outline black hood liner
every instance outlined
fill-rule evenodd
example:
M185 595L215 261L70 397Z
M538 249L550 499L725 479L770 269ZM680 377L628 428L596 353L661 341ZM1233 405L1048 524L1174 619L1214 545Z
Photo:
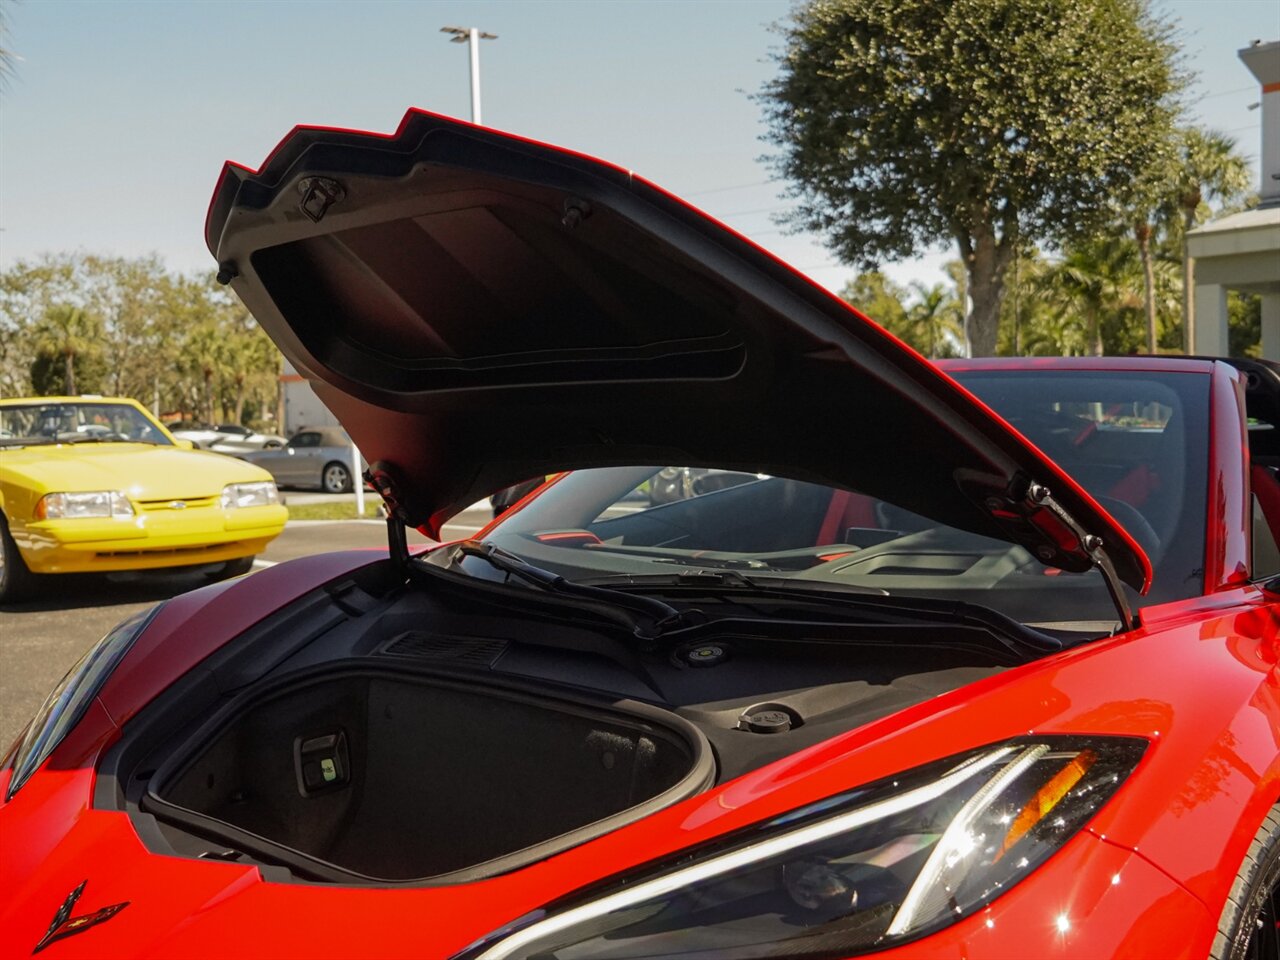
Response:
M351 435L368 461L392 463L404 480L399 496L411 523L436 536L447 517L495 490L537 475L572 468L660 463L733 468L853 488L962 529L1025 544L1050 565L1081 571L1093 563L1062 525L1025 498L1030 483L1043 484L1083 530L1101 536L1120 577L1142 590L1150 578L1149 562L1126 532L1052 462L953 380L835 297L740 236L628 171L574 153L413 110L392 136L313 128L295 128L257 172L227 164L210 207L205 236L222 274Z

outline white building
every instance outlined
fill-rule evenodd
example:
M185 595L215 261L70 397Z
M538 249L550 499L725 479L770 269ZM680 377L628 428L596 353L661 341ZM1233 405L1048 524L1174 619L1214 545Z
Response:
M302 428L339 425L336 417L319 399L308 380L298 373L286 358L283 372L280 376L284 410L283 431L285 436L291 437Z
M1194 258L1194 296L1195 328L1191 354L1228 356L1227 291L1232 290L1261 294L1262 357L1280 361L1280 41L1254 45L1238 52L1239 56L1261 85L1261 169L1260 202L1257 208L1217 220L1189 232L1187 239L1189 255Z

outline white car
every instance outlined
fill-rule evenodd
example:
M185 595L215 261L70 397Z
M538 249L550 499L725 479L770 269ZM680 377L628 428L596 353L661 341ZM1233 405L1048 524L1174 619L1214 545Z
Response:
M286 439L278 435L259 433L242 426L231 424L221 424L214 426L190 422L171 431L174 436L191 441L198 448L235 455L250 450L277 449L285 447Z

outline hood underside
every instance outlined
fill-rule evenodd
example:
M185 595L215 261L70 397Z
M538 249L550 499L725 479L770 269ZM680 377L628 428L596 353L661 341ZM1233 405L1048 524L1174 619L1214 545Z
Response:
M307 376L371 463L381 461L400 477L396 496L406 521L434 535L452 514L497 489L546 473L572 468L660 463L713 466L786 476L855 489L960 528L1022 544L1049 565L1079 571L1097 563L1097 536L1121 579L1145 591L1151 566L1133 539L1061 469L954 381L838 299L732 231L626 170L564 150L413 110L391 136L302 127L291 132L257 172L228 163L211 202L205 237L221 272L300 373Z

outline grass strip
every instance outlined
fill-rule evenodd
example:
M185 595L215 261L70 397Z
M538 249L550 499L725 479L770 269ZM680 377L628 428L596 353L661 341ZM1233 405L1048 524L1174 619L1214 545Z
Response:
M345 520L358 519L354 502L327 502L329 503L286 504L290 520ZM379 519L378 508L382 501L372 497L366 497L364 519Z

